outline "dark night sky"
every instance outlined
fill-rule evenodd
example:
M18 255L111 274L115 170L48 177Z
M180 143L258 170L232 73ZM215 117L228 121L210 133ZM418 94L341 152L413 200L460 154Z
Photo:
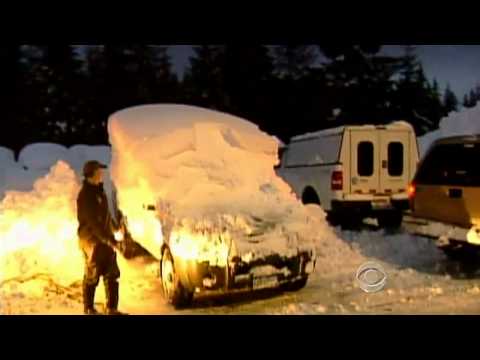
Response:
M442 90L444 89L449 82L461 101L464 94L478 83L480 83L480 45L416 45L417 53L422 61L427 75L431 79L436 78ZM187 45L172 45L170 49L174 61L175 69L182 74L189 57L192 53L191 46ZM399 55L403 53L403 49L401 45L385 45L383 51L393 55Z

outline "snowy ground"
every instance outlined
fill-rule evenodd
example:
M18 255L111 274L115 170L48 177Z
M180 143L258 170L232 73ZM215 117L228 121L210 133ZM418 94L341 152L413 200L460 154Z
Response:
M254 293L243 293L225 296L203 297L197 299L191 308L177 311L165 304L156 274L156 264L132 264L120 259L120 266L122 270L121 295L121 308L129 313L145 315L206 314L263 314L286 315L322 314L480 314L480 276L476 276L470 269L468 273L458 265L447 259L427 240L403 234L387 234L379 230L366 229L358 232L336 230L339 236L351 251L343 251L342 265L335 271L320 267L304 290L294 293L283 293L277 290L267 290ZM82 314L80 282L67 288L57 285L47 277L38 276L34 279L24 279L2 284L0 310L4 314ZM383 291L375 294L366 294L355 283L355 272L360 262L372 260L383 265L388 275L387 285ZM99 285L97 300L100 309L103 302L103 287ZM337 256L334 252L328 251L329 256ZM23 291L23 287L28 287L28 291Z
M303 234L314 237L318 254L317 269L304 290L294 293L285 293L275 290L197 298L190 309L176 311L164 302L157 273L158 263L134 263L118 258L122 274L120 309L129 313L142 315L209 314L277 314L281 315L324 314L479 314L480 276L480 259L467 266L448 260L429 240L409 235L403 231L392 234L369 225L357 232L332 229L326 225L320 210L316 221L299 222L298 219L313 219L308 211L291 199L289 187L277 179L273 171L277 142L237 119L213 116L215 126L201 119L189 109L173 107L165 110L184 113L184 126L172 133L171 122L165 122L156 136L147 141L145 137L152 132L149 126L151 114L147 107L142 128L136 120L132 129L122 132L122 127L129 129L129 112L110 124L110 134L117 151L113 151L113 178L120 187L120 201L133 224L135 211L128 212L129 205L134 209L151 198L153 191L144 180L137 184L139 174L154 178L150 183L160 188L154 190L173 201L196 199L196 203L181 202L179 208L197 212L213 207L207 200L215 199L215 210L220 207L219 199L223 199L230 211L232 203L246 209L287 210L278 217L285 220L293 210L299 216L291 222L292 230L302 224ZM110 149L105 147L74 146L68 150L55 144L36 144L26 148L16 163L10 150L0 147L0 314L82 314L81 278L82 260L75 239L76 226L74 204L78 190L81 164L87 159L97 159L110 164ZM465 112L452 114L441 122L441 129L420 139L422 154L436 137L477 132L479 107ZM388 277L386 287L378 293L368 294L361 290L355 280L356 270L367 261L374 261L383 266ZM157 169L132 168L139 155L145 164L157 164ZM103 286L99 286L96 300L100 309L104 302ZM147 239L153 239L152 248L159 249L157 237L143 231ZM141 146L132 146L131 134L137 134ZM135 162L130 161L132 153L138 155ZM144 151L147 145L156 151ZM220 160L217 154L225 154Z

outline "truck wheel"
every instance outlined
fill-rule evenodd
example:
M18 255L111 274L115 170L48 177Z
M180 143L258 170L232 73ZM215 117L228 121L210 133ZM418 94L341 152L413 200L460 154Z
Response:
M342 230L349 231L357 231L361 229L363 225L362 221L363 219L360 215L356 214L344 214L342 219L340 220L339 220Z
M341 225L341 222L339 214L331 211L327 213L327 215L326 219L329 224L334 227Z
M307 187L304 191L302 197L302 203L305 205L312 204L321 205L321 203L318 195L316 191L311 187Z
M283 291L287 291L292 292L298 291L304 288L307 284L308 280L308 276L305 276L298 280L291 282L286 283L281 286L281 288Z
M180 279L176 271L174 263L173 258L168 247L164 251L161 262L161 278L164 295L168 303L177 308L184 307L190 305L193 299L193 292L188 291L181 283Z
M381 214L377 217L378 223L381 228L393 229L397 229L401 227L403 220L403 214L399 211L389 211L391 212L386 212L382 214Z

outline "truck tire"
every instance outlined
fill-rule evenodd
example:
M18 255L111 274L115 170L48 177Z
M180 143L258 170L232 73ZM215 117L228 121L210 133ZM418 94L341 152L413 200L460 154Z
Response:
M390 211L380 214L377 218L378 223L381 229L382 228L383 228L395 230L400 228L402 224L403 220L403 215L401 211Z
M327 213L327 215L326 219L329 224L334 227L341 225L341 220L339 214L331 211Z
M312 204L321 205L321 202L317 193L312 187L307 187L304 191L302 195L302 203L305 205Z
M189 291L183 286L177 273L176 272L175 265L170 251L167 247L163 253L161 264L161 276L162 286L165 298L169 304L177 308L185 307L190 305L193 299L193 292Z

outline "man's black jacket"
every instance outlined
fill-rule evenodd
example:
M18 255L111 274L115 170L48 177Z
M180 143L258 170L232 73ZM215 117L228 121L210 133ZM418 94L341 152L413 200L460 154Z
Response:
M114 244L115 242L112 230L112 224L106 195L103 188L103 184L97 185L93 185L84 180L83 186L77 198L77 211L79 226L78 231L78 235L81 241L85 241L93 245L100 243Z

